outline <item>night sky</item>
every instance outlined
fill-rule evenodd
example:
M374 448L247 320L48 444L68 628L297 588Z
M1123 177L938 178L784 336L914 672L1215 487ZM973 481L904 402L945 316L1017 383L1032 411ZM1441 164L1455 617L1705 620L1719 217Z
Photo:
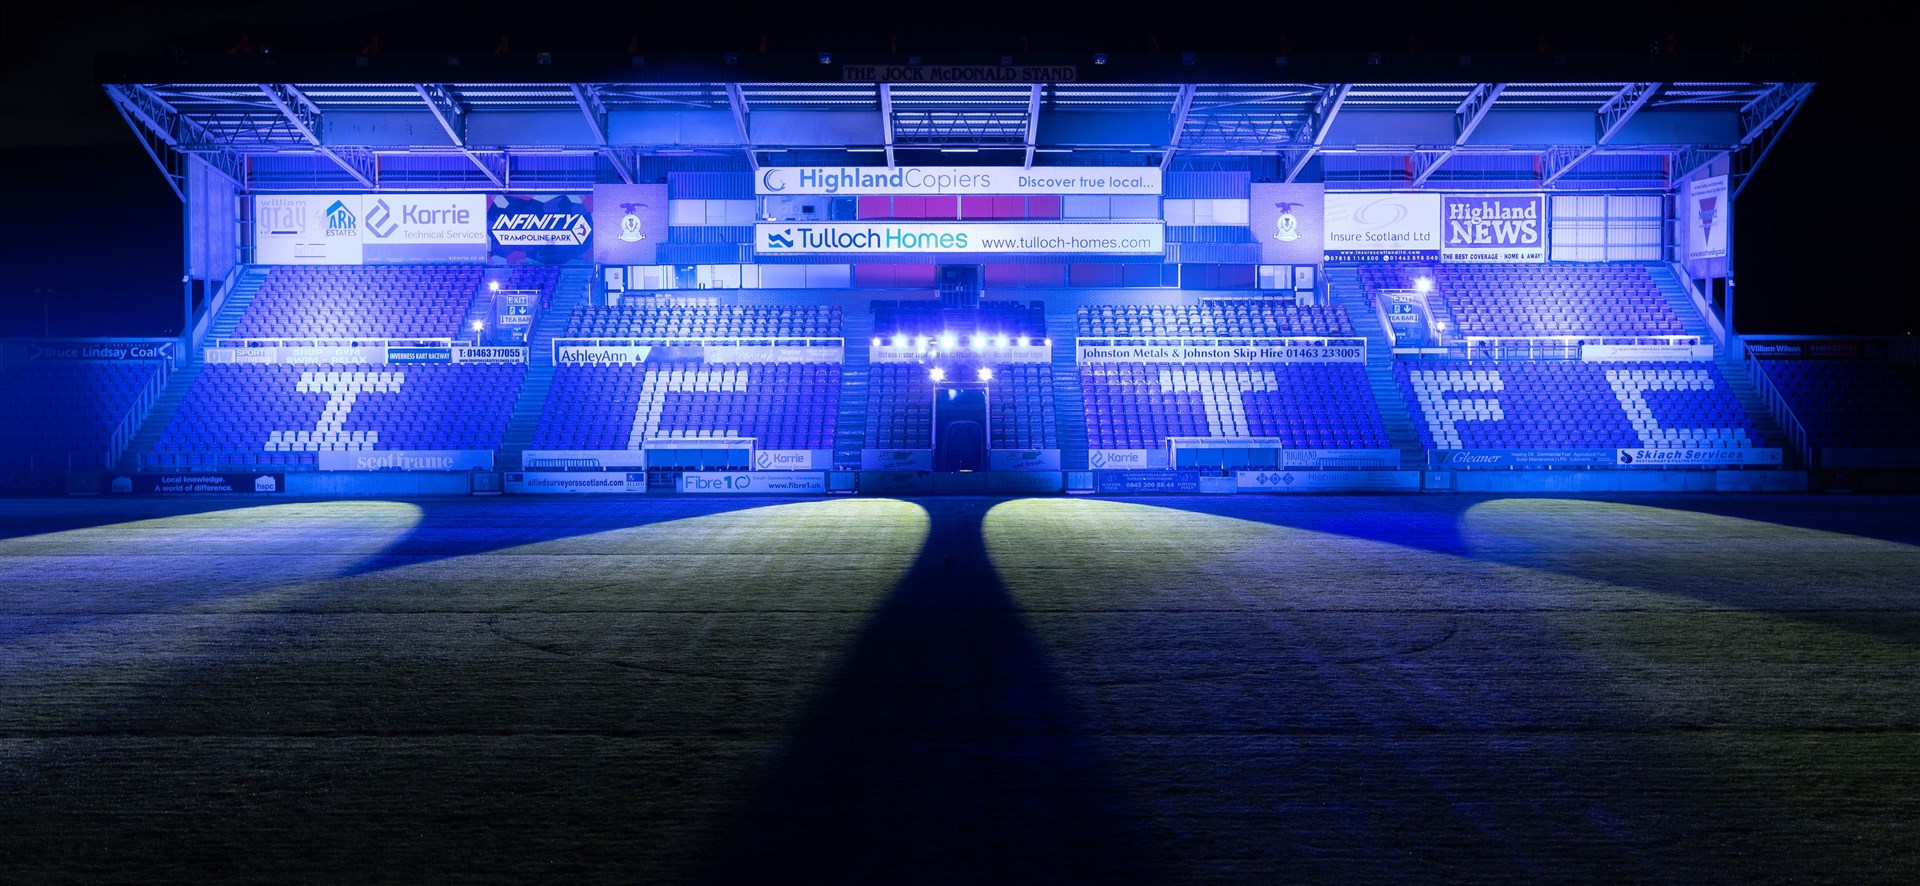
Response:
M244 36L255 51L358 53L375 35L384 54L490 53L506 33L513 52L623 52L636 40L642 52L756 51L763 36L770 51L885 51L891 37L900 52L969 50L986 53L1082 51L1249 52L1531 52L1541 37L1563 52L1643 52L1649 40L1674 36L1683 51L1731 52L1750 41L1756 51L1819 52L1828 74L1739 198L1735 234L1738 327L1747 333L1908 334L1920 330L1920 310L1906 280L1907 229L1900 213L1913 204L1909 155L1896 140L1911 124L1894 63L1911 50L1902 32L1907 4L1878 2L1797 4L1787 11L1745 3L1581 3L1558 15L1542 3L1333 4L1317 11L1279 3L1135 2L1047 5L1028 3L913 4L817 3L438 3L409 0L276 3L11 3L0 12L5 84L0 112L0 174L13 208L5 228L0 335L171 335L179 331L180 203L93 79L96 54L224 53Z

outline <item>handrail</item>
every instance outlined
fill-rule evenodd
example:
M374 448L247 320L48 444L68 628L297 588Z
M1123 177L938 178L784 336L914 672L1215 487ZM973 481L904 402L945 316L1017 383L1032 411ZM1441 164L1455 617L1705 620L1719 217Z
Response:
M1776 421L1786 432L1790 441L1801 456L1802 464L1810 468L1817 467L1817 451L1812 447L1809 433L1788 402L1766 372L1759 358L1748 348L1744 356L1747 373L1754 381L1755 389Z
M1704 296L1693 284L1692 280L1679 263L1671 263L1669 267L1680 282L1693 305L1704 319L1718 346L1724 351L1728 344L1726 331L1720 319L1707 302Z

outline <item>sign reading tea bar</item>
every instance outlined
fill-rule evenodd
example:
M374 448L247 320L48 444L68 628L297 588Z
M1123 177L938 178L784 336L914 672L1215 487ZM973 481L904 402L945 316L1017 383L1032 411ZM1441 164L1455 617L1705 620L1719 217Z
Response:
M1163 177L1158 167L1062 167L1040 168L996 167L768 167L755 178L755 193L760 196L825 194L854 195L1084 195L1160 195Z
M1161 255L1165 250L1164 225L1159 222L1095 223L970 223L850 222L794 224L762 223L755 226L755 252L761 255L811 254L872 255L916 253L955 254L1030 253L1067 255L1091 253L1104 254Z

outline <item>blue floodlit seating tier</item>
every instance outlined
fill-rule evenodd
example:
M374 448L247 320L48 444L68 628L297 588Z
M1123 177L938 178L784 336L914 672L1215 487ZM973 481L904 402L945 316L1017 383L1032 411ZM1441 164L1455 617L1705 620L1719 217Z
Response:
M1091 305L1078 308L1077 334L1092 337L1229 337L1342 336L1353 335L1353 327L1344 307L1331 305L1300 306L1277 299L1206 300L1197 305Z
M871 365L868 386L865 449L923 450L932 448L933 385L928 368L917 364L877 363Z
M0 424L0 467L24 467L31 463L49 464L49 459L61 466L101 468L113 437L161 366L158 361L74 362L29 363L14 371L0 374L0 407L9 418Z
M482 265L425 266L393 265L357 266L313 265L274 266L234 328L233 338L456 338L482 278Z
M1167 437L1273 438L1292 449L1388 448L1388 435L1361 364L1176 364L1094 363L1079 367L1090 447L1102 449L1162 449Z
M1021 450L1058 448L1055 405L1051 364L1000 364L992 367L993 375L988 391L990 446L995 449Z
M1495 337L1678 335L1687 334L1681 319L1660 291L1646 265L1560 263L1539 265L1479 264L1444 264L1436 266L1392 264L1360 268L1362 284L1370 294L1385 289L1413 289L1417 278L1425 277L1433 282L1432 297L1437 297L1453 317L1460 335Z
M1713 362L1463 361L1397 362L1394 371L1423 445L1429 449L1491 449L1734 448L1760 445L1758 431Z
M1761 366L1806 432L1813 447L1878 448L1920 448L1920 372L1913 367L1873 360L1777 359L1760 361Z
M145 459L153 467L210 467L222 465L314 466L317 452L384 450L498 450L527 368L522 364L251 364L213 363L205 365Z
M606 338L831 338L843 335L841 308L836 305L771 305L661 304L650 298L629 299L616 306L577 307L568 319L566 337Z
M640 449L651 439L753 438L760 450L817 450L833 448L842 367L836 363L736 363L658 362L621 365L558 365L530 448L544 450L601 450Z

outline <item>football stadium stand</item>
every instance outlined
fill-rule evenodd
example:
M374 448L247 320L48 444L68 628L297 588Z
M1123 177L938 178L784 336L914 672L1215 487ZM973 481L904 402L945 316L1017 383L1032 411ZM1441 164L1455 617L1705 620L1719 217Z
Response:
M1734 396L1717 364L1710 362L1483 361L1441 360L1396 362L1396 376L1426 449L1605 449L1643 447L1738 448L1758 445L1759 431Z
M111 465L130 441L134 429L153 402L169 373L163 361L142 360L138 361L70 361L34 363L0 375L0 408L14 418L0 424L0 465L13 470L46 467L101 469Z
M492 451L499 447L511 406L525 372L525 364L279 364L211 363L206 364L143 462L152 468L310 468L319 465L318 453L385 450Z
M232 331L234 337L272 339L305 338L349 339L366 338L454 338L461 333L461 323L478 291L483 269L478 265L419 265L367 266L293 265L273 267Z

